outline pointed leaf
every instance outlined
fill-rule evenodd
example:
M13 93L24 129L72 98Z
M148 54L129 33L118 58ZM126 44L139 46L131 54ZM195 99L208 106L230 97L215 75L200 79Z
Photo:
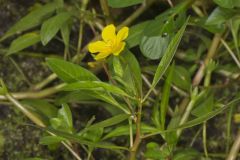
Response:
M160 118L161 116L160 120L162 127L163 130L165 128L165 124L166 114L167 112L170 94L171 84L173 76L174 68L174 64L173 64L170 69L170 71L164 84L162 96L160 107Z
M126 135L129 135L129 125L125 126L122 126L118 127L112 131L108 133L108 134L103 137L103 140L110 138L115 137ZM151 126L144 124L142 124L141 127L141 132L144 133L150 133L155 132L159 129L157 129ZM133 126L133 132L135 133L136 128L137 127Z
M47 58L47 63L51 70L58 75L58 77L64 81L69 83L79 81L97 81L98 79L94 74L82 67L78 65L62 60L54 58Z
M170 64L177 49L182 37L187 25L188 21L188 19L185 23L173 38L168 47L158 66L151 86L151 91L154 88L162 77L165 72Z
M118 124L119 123L129 118L130 115L126 114L122 114L115 116L106 120L99 122L90 126L86 128L87 130L99 128L103 128Z
M71 128L73 127L72 114L70 109L68 105L67 104L63 104L61 109L59 111L59 116L63 117L64 120L70 129Z
M142 82L141 73L141 69L140 65L138 61L134 55L134 54L129 51L130 50L124 50L126 51L122 54L124 58L125 63L128 65L129 65L129 69L131 73L130 73L133 79L133 83L135 83L135 87L137 90L139 96L141 96L142 92Z
M7 55L11 55L12 54L20 51L37 43L40 41L40 35L36 33L32 32L33 33L28 33L21 36L16 39L12 42L8 51Z
M46 18L53 13L56 8L56 4L54 3L49 3L45 5L38 8L34 10L24 17L18 21L15 25L10 28L0 40L1 41L5 39L14 34L19 33L26 30L30 29L40 24L44 18Z
M66 140L66 139L61 137L55 136L46 136L41 138L39 143L43 145L49 145L59 143L62 141Z
M76 142L81 144L90 146L100 148L111 149L115 149L128 150L128 148L119 146L112 145L106 144L103 142L96 143L81 139L83 138L75 134L72 134L60 131L55 129L49 128L40 128L46 131L50 132L56 135L64 138L70 141Z
M45 45L53 38L63 25L67 21L70 19L71 16L72 15L67 12L62 12L64 13L59 13L59 14L51 18L44 22L41 28L41 40L43 44L44 45Z
M76 82L68 84L62 88L63 90L68 91L86 90L100 90L107 91L111 93L117 94L125 96L128 96L128 94L126 93L121 89L113 85L99 81L80 81Z

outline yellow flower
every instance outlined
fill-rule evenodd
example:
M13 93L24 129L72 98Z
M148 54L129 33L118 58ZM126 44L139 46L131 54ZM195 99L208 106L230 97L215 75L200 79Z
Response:
M116 29L114 25L112 24L105 27L102 32L102 37L103 41L99 41L93 42L88 45L89 52L94 53L98 53L95 57L94 55L95 60L100 60L105 58L112 54L116 56L118 56L124 48L126 44L126 43L122 41L126 39L128 35L129 29L128 27L123 27L122 30L121 28L117 34L116 33Z

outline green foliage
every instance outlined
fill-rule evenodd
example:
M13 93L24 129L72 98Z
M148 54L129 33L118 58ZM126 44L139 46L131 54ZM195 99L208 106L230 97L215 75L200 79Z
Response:
M72 15L67 12L64 12L60 13L53 17L45 21L44 22L41 28L41 33L40 31L41 36L41 40L44 46L45 45L56 35L56 34L69 19L71 16ZM67 41L65 37L65 42ZM66 32L68 31L64 31ZM64 33L66 34L68 33Z
M10 54L16 53L22 50L39 42L40 42L40 35L38 33L34 33L35 32L31 33L28 33L21 36L16 39L12 42L8 52L7 55L12 55Z
M54 12L56 8L56 4L54 3L49 3L47 4L39 7L31 12L20 20L5 33L5 34L0 40L1 41L15 34L20 32L25 31L34 27L40 25L43 19L48 17Z
M125 114L121 114L119 115L118 115L108 119L101 122L99 122L95 124L89 126L83 131L88 130L100 128L103 128L118 124L119 123L127 119L128 117L129 119L129 115Z
M17 64L13 59L14 69L19 73L13 78L22 77L21 84L25 87L16 89L19 93L13 92L11 80L6 79L4 71L1 81L0 92L0 99L4 105L10 103L15 107L18 114L22 113L35 123L34 127L46 133L39 138L39 144L47 145L49 149L59 151L59 145L64 146L73 156L77 159L109 159L114 158L135 160L139 159L160 160L171 159L176 160L209 159L213 156L206 151L215 152L213 144L207 141L211 135L206 135L212 126L218 130L223 130L226 125L213 124L207 121L231 108L227 118L227 136L231 135L231 121L234 107L239 103L239 96L235 96L239 89L237 82L239 75L240 54L239 47L239 29L240 21L239 10L240 4L238 0L215 0L208 2L189 0L181 1L107 0L100 1L102 11L92 2L85 0L80 2L59 0L54 0L43 5L38 4L16 23L1 37L0 42L15 35L11 42L1 43L0 51L14 59L23 57L23 64ZM39 57L39 61L44 71L39 73L44 76L51 72L53 73L34 86L32 82L39 68L25 74L33 65L25 65L25 55ZM88 54L89 51L109 55L101 60L93 61L94 56ZM114 29L110 25L108 32L104 26L113 22L120 25L115 27L118 34L115 37ZM0 152L6 142L0 133ZM203 130L198 125L203 124L209 128L204 128L202 138L199 133ZM88 44L94 41L98 44L91 50ZM7 66L0 63L0 68L4 68L8 72L12 71ZM230 145L231 140L228 136L225 141ZM129 26L129 34L126 28L121 29L124 25ZM229 151L229 147L226 147L225 156ZM101 34L104 41L98 41ZM108 52L113 48L117 49L112 53ZM198 141L203 139L203 147ZM82 158L76 151L80 150ZM182 134L185 128L189 131ZM35 45L41 40L42 44ZM118 42L122 38L124 43ZM221 115L221 122L225 120ZM211 139L219 138L215 135ZM200 152L204 147L204 154ZM131 10L134 14L128 15ZM117 50L122 51L117 55ZM31 46L31 52L27 51ZM62 159L70 159L63 156ZM225 131L220 135L225 135ZM193 145L197 141L198 145ZM107 157L99 157L103 155Z
M189 90L190 92L191 84L191 77L189 71L184 68L185 67L179 66L175 66L173 73L172 83L181 89L182 89L188 92Z
M80 82L70 83L63 87L63 90L68 91L85 90L98 90L107 91L112 93L121 95L126 96L128 96L128 94L126 93L121 89L117 87L110 84L98 81L78 81Z
M118 8L127 7L133 5L138 4L143 2L143 0L108 0L108 5L114 8Z
M67 62L63 60L52 58L48 58L47 61L48 66L52 69L51 70L57 74L59 78L66 82L74 82L84 80L98 80L98 79L94 74L80 66L69 62Z
M229 1L221 0L214 0L215 3L224 8L229 8L240 7L240 4L239 0L227 0Z
M42 137L39 143L43 145L49 145L58 143L62 141L67 140L61 137L55 136L44 136L46 137Z
M163 130L165 127L165 123L166 115L168 108L170 95L171 83L173 78L173 74L174 68L175 67L174 64L173 64L170 69L170 71L165 82L162 93L163 94L161 100L160 109L159 107L160 113L160 123L162 127Z
M187 23L188 22L186 22L174 37L170 43L166 51L166 52L162 58L158 66L155 74L151 85L151 89L153 89L157 84L162 77L165 72L167 68L170 64L173 57L176 51L182 37L186 27Z
M144 21L144 22L137 24L131 27L130 28L129 35L127 39L126 40L127 43L129 48L131 48L137 46L139 44L143 33L141 32L143 31L145 27L149 25L150 21Z

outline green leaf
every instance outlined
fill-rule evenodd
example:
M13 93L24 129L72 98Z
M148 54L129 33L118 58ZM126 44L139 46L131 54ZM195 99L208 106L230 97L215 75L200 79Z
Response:
M155 18L155 19L149 22L144 29L142 36L141 42L140 43L140 47L142 54L146 57L150 59L158 59L160 58L166 53L167 47L176 33L184 23L186 19L186 16L185 11L192 2L192 1L187 0L185 1L170 9L169 9Z
M129 35L127 39L126 38L127 46L130 48L134 47L138 45L139 45L140 42L142 37L144 28L150 23L150 21L146 21L135 25L131 27L130 27L129 31Z
M162 77L166 70L170 64L177 49L182 37L187 25L188 21L188 19L185 23L173 38L168 47L158 66L152 83L150 91L151 90L157 85L157 84Z
M230 20L230 25L233 38L236 51L237 51L238 57L240 57L239 42L239 35L238 37L240 26L240 18L238 17L236 17Z
M51 126L55 129L59 128L62 124L62 119L58 118L51 118L50 121Z
M218 7L214 9L214 10L207 19L205 25L209 26L214 25L221 25L225 22L231 18L235 15L236 11L228 9L225 9L223 8Z
M67 104L63 104L61 109L59 111L59 116L61 116L68 126L70 128L74 127L73 126L72 115L70 108Z
M106 144L103 142L96 143L81 139L83 138L75 134L72 134L60 131L55 129L49 128L40 128L42 129L46 131L50 132L56 135L64 138L70 141L76 142L81 144L90 146L100 148L111 149L115 149L128 150L128 148L119 146L111 145ZM41 127L37 127L39 128Z
M197 151L191 148L186 148L184 149L180 149L175 152L173 158L173 160L194 160L201 159L200 157L200 153Z
M1 41L17 33L19 33L27 30L39 25L44 19L48 17L54 12L56 8L56 4L54 3L49 3L43 6L39 7L31 12L27 15L18 21L15 25L10 28L0 40Z
M215 3L224 8L229 8L240 7L240 1L238 0L214 0Z
M214 98L212 94L204 98L204 100L200 102L200 104L195 107L192 111L191 114L197 117L200 117L212 111L214 106Z
M166 115L169 103L170 92L171 88L171 83L173 78L174 68L174 64L170 67L170 71L168 75L166 80L165 81L163 89L161 102L160 107L160 120L162 128L163 130L165 127L165 123Z
M169 132L176 131L179 129L184 129L192 127L200 124L212 118L221 113L225 110L231 107L232 107L232 105L239 103L240 99L240 98L238 98L234 100L225 105L224 105L221 107L200 117L194 119L187 122L182 125L175 128L168 129L168 130L154 132L156 133L153 132L151 135L155 135Z
M70 18L67 22L62 25L61 30L61 36L62 36L65 47L68 47L69 46L70 32L71 34L72 21Z
M91 142L95 142L95 143L100 141L103 134L103 130L104 132L103 128L93 128L95 129L85 130L84 133L81 132L78 134L86 140L90 140Z
M67 12L64 12L60 13L53 17L45 21L42 26L41 29L40 36L41 34L41 40L43 44L44 45L45 45L53 38L63 25L65 23L70 19L71 16L72 15Z
M148 160L148 158L156 160L164 160L168 159L171 154L170 149L169 151L169 146L165 146L161 147L156 143L155 142L151 142L147 144L147 148L144 154L144 155Z
M123 75L123 70L119 57L113 56L113 63L112 61L113 65L114 72L117 76L122 77Z
M39 143L43 145L50 145L54 144L59 143L62 141L66 140L66 139L61 137L55 136L46 136L41 138Z
M74 103L84 101L84 102L88 101L92 101L98 98L95 97L90 94L94 91L80 91L82 90L78 91L66 92L60 95L56 98L56 102L57 104L70 103Z
M40 40L40 35L36 33L32 32L33 33L27 33L19 37L12 42L8 51L7 55L10 55L14 53L18 52L22 50L39 42Z
M108 134L103 137L103 140L110 138L115 137L126 135L129 135L129 125L125 126L122 126L118 127L112 131L108 133ZM158 131L159 130L151 126L145 124L141 124L141 133L150 133ZM133 132L135 133L136 128L137 127L133 126Z
M143 0L108 0L108 5L114 8L119 8L126 7L138 4L143 2Z
M90 126L85 129L88 130L99 128L103 128L115 125L129 118L130 115L126 114L122 114L115 116L106 120L99 122Z
M49 118L52 118L57 116L57 113L58 109L53 105L45 100L39 99L32 99L30 100L31 99L27 100L21 101L22 103L30 106L34 109L38 111L43 114Z
M154 103L152 113L152 118L151 116L152 121L156 127L157 128L161 128L160 120L161 122L160 117L160 113L159 109L160 103L160 95L157 95L157 96Z
M158 59L163 56L171 39L169 35L165 35L167 36L156 36L150 37L144 36L141 41L140 46L141 51L144 56L150 59L154 60Z
M87 101L97 99L108 103L114 106L128 114L130 113L128 108L127 107L123 105L118 103L111 95L105 92L99 91L93 90L95 91L89 91L85 90L87 91L77 91L71 92L63 96L58 99L58 102L62 103L65 102L72 102Z
M52 58L47 58L47 63L51 70L58 75L58 77L64 81L69 83L79 81L97 81L98 79L94 74L84 68L80 66L63 60Z
M140 43L140 48L143 55L148 58L153 59L158 59L162 57L164 55L168 45L170 42L172 38L174 33L177 29L174 19L171 15L170 17L165 17L161 19L156 19L151 21L145 28L143 33L143 37Z
M170 132L166 132L164 135L163 133L164 137L164 138L167 143L170 149L171 147L172 149L175 148L176 143L177 145L178 138L177 133L176 131L172 131ZM176 113L176 109L175 111L175 113L174 118L173 116L168 124L167 129L168 130L170 130L178 127L179 125L179 123L181 119L181 115L180 115Z
M138 61L134 55L134 54L129 51L130 50L125 50L125 51L122 55L124 59L125 64L129 66L130 76L131 76L136 89L137 89L138 95L141 96L142 94L142 83L141 72L141 68ZM126 72L126 71L127 70L123 71Z
M121 89L115 86L104 82L98 81L79 81L77 82L76 82L68 84L62 88L63 90L68 91L86 90L94 90L107 91L111 93L117 94L119 95L128 96L128 94L126 93Z
M185 67L179 66L175 66L173 76L172 83L181 89L185 90L186 91L190 91L191 85L191 77L189 71L184 68Z
M213 0L215 3L224 8L233 8L233 1L231 0Z

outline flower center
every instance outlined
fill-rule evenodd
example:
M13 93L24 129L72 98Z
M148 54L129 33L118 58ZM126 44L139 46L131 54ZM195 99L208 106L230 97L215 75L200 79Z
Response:
M117 46L116 41L115 39L111 39L113 40L109 40L106 42L108 47L110 47L113 51L115 47L116 49L116 44Z

